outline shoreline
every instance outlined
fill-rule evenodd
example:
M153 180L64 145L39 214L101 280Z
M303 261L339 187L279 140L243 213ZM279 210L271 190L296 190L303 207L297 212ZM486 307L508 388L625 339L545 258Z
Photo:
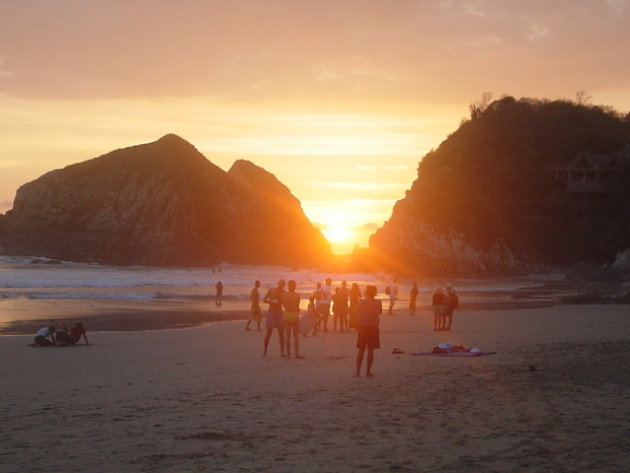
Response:
M89 333L96 332L126 332L162 330L198 327L217 322L232 321L247 321L251 313L242 309L205 311L197 309L173 309L153 310L145 309L86 310L62 317L54 316L34 319L20 320L13 320L0 325L0 336L23 335L34 334L40 327L52 325L58 328L72 325L76 322L82 322ZM527 301L511 302L479 302L466 304L459 310L468 311L526 310L553 307L554 303L546 302ZM432 314L431 306L417 306L416 316L426 313ZM394 313L405 316L408 311L407 307L395 307ZM262 326L264 330L265 309L263 308L263 317Z
M0 301L0 336L34 334L41 326L52 325L59 327L68 326L76 322L83 322L88 332L124 332L196 327L223 321L246 321L249 317L249 302L242 300L226 300L221 307L209 302L195 301L191 303L150 301L132 303L122 302L63 300L50 302L39 300L8 300ZM600 296L627 293L628 286L618 285L550 281L545 283L508 290L469 291L464 285L458 292L461 306L458 312L520 310L550 308L569 305L601 305L606 298ZM432 313L431 306L427 303L431 293L425 288L422 301L417 306L417 313ZM396 304L395 311L402 314L408 310L408 296L403 292ZM301 308L305 309L307 294L302 294ZM386 296L379 295L386 307ZM599 296L599 302L593 300L593 295ZM263 305L263 326L266 307ZM490 286L493 280L487 280Z

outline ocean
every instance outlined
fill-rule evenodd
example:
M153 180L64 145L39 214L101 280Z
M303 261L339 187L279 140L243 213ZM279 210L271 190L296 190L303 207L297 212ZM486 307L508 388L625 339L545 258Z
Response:
M261 296L281 278L295 280L305 308L308 296L313 292L317 283L329 277L333 280L333 287L338 286L342 280L358 283L362 289L368 284L376 284L381 298L386 298L384 287L392 282L394 276L384 273L359 273L343 274L327 273L312 269L297 270L276 266L254 266L225 264L212 268L171 268L136 266L128 267L56 261L38 257L0 256L0 333L20 333L9 329L23 322L81 317L92 315L181 312L217 313L236 312L246 313L249 309L249 296L254 280L261 280ZM458 279L450 281L463 297L463 303L508 301L514 298L515 291L527 291L557 279L558 275L536 275L521 278L487 279ZM431 295L437 286L445 285L447 280L418 280L420 288L419 306L430 305ZM399 289L398 308L406 306L412 281L402 278L397 284ZM215 304L215 285L219 280L224 286L224 301L220 307Z

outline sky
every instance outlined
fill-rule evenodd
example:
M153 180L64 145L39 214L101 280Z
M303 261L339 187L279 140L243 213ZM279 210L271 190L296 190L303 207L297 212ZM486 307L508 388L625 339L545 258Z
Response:
M368 236L389 218L393 207L415 180L420 159L449 136L469 114L468 106L484 95L574 100L580 92L593 104L610 106L623 113L630 111L630 0L53 0L0 0L0 213L11 208L17 187L47 172L129 146L154 141L171 132L189 141L212 162L227 171L235 159L247 159L275 174L298 197L307 216L331 238L335 252L350 252L356 243L366 247Z

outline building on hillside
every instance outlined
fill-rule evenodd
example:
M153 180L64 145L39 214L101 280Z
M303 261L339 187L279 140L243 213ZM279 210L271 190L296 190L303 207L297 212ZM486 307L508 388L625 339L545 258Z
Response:
M566 193L576 195L608 195L616 193L620 188L624 166L630 166L630 146L622 150L609 155L599 155L588 152L583 152L579 154L566 166L554 169L556 181L564 183Z

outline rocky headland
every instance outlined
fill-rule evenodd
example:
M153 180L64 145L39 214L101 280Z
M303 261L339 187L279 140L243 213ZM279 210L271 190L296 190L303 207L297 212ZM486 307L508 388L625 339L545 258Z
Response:
M428 153L420 162L417 177L403 199L395 205L390 219L370 238L370 249L356 252L354 262L357 267L376 267L414 274L485 275L516 273L550 267L571 267L577 265L602 269L611 279L624 273L612 264L624 250L630 247L630 146L630 114L622 115L608 108L562 101L504 98L495 101L471 105L471 116L435 150Z
M248 161L238 160L227 173L210 162L192 145L176 135L167 135L154 142L117 150L100 157L52 171L18 189L12 210L0 217L0 254L43 256L56 259L121 265L208 266L223 262L255 264L279 264L291 266L312 266L328 261L332 255L329 244L303 213L299 201L270 173Z

